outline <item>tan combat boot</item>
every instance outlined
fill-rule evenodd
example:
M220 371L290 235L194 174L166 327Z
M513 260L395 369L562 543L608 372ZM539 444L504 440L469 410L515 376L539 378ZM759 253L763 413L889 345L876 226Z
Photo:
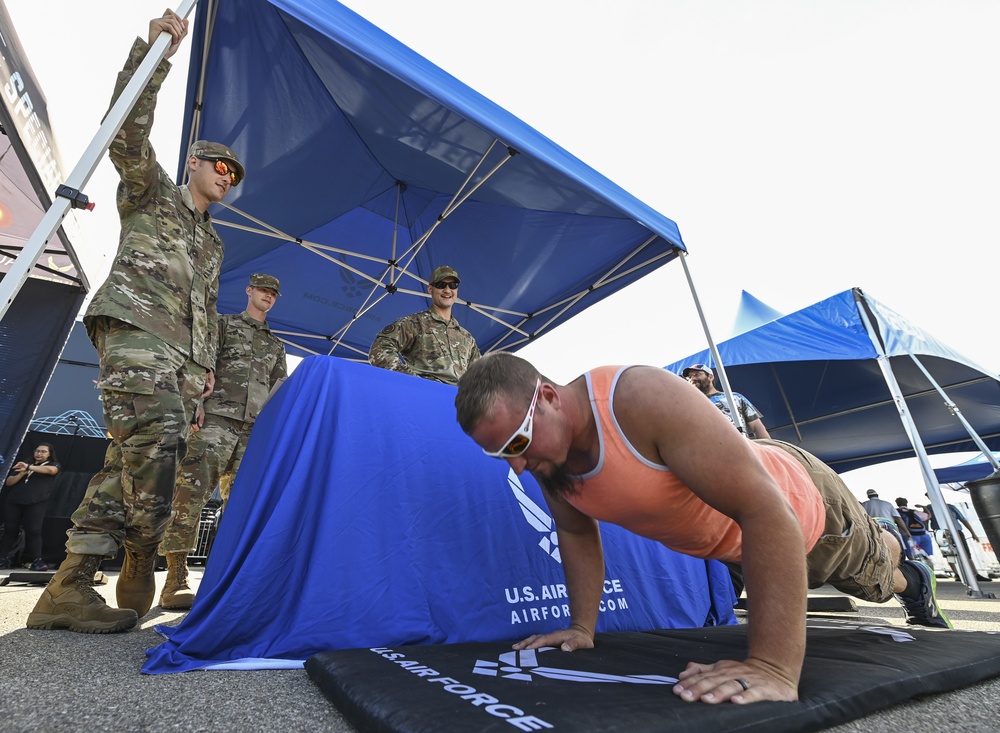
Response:
M187 552L172 552L165 555L167 562L167 574L165 582L160 598L160 606L165 609L187 610L192 607L195 595L188 582Z
M158 544L140 545L125 540L125 558L116 587L116 597L119 608L130 608L141 618L150 610L155 592L155 580L154 573Z
M135 626L138 620L136 613L129 609L115 609L110 607L91 585L103 557L99 555L82 555L69 553L43 592L39 600L27 619L27 628L48 630L64 628L81 633L112 633L125 631Z

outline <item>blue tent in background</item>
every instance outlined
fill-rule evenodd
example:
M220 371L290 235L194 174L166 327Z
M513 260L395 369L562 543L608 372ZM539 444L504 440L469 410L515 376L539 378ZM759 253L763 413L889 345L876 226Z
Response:
M744 290L741 294L740 304L730 332L730 336L736 336L751 330L759 326L782 317L784 314L778 311L751 294Z
M732 389L745 395L762 413L770 436L801 446L841 472L915 455L888 379L894 379L927 453L975 451L979 449L914 360L914 355L991 449L1000 448L1000 382L997 375L975 364L858 289L844 291L808 307L763 324L717 345ZM707 349L665 367L678 375L686 365L697 363L715 365ZM871 323L874 338L864 321Z
M993 464L988 459L985 454L981 453L977 456L962 463L934 470L935 475L941 484L960 483L987 477L994 472ZM1000 451L992 453L995 458L1000 459Z
M516 118L333 0L206 0L198 4L188 86L184 138L227 141L247 166L247 179L227 197L226 210L212 210L227 246L220 284L220 312L237 312L246 307L244 289L250 273L264 271L280 277L283 297L267 320L294 353L365 359L375 333L398 317L427 307L426 281L433 267L446 263L459 270L466 307L456 308L457 317L475 336L482 350L515 349L677 256L685 250L677 226Z

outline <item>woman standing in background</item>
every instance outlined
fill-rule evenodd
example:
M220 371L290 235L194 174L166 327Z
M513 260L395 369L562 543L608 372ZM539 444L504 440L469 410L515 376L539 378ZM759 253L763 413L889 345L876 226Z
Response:
M47 502L53 492L60 468L53 445L41 442L34 450L34 462L20 461L14 465L10 476L6 479L5 484L8 488L4 509L5 526L0 551L0 569L13 566L15 558L7 556L12 552L19 528L23 528L25 537L24 557L33 558L31 570L49 570L42 556L42 526Z

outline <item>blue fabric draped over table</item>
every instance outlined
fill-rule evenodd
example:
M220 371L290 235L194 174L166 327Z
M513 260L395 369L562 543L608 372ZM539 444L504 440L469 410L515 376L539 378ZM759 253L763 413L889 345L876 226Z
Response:
M570 623L555 532L539 487L530 476L515 476L505 462L489 458L459 429L454 416L454 387L328 357L310 357L303 362L265 408L254 429L193 608L178 627L158 627L169 639L150 651L143 672L164 673L206 668L259 668L297 666L313 654L328 650L369 646L512 640ZM608 565L599 631L631 631L734 623L732 589L725 566L684 556L611 525L601 525Z

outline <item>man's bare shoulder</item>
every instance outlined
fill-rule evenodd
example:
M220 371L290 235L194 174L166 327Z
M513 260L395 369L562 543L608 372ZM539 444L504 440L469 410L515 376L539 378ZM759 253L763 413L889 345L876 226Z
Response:
M619 377L615 388L613 409L620 427L636 448L647 458L654 460L654 445L668 438L675 443L682 437L693 406L696 413L700 407L711 406L708 400L684 380L660 368L648 366L636 366L625 370Z
M630 401L647 402L661 395L669 395L680 389L689 391L690 387L685 380L661 368L650 366L634 366L628 368L619 376L615 391L616 399L620 397Z
M712 403L699 390L677 375L657 367L639 366L628 369L620 376L615 390L614 403L615 414L623 428L632 435L650 437L662 445L666 441L675 446L682 446L694 440L696 435L726 433L732 430L732 425Z

